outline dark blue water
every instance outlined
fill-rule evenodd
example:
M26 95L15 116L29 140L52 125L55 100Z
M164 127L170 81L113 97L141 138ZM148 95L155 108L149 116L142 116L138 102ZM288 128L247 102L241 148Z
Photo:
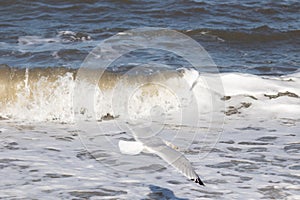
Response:
M157 27L168 28L179 31L191 37L200 43L209 53L219 67L220 71L234 71L258 74L269 74L276 75L292 73L300 69L300 17L299 13L300 5L297 0L275 1L267 0L262 2L257 0L236 1L234 0L225 2L215 1L154 1L148 0L136 1L132 0L122 1L99 1L90 0L86 1L80 0L73 1L69 0L61 1L29 1L13 0L0 2L0 63L16 67L53 67L62 66L74 68L78 68L86 56L99 42L119 32L134 28L151 27Z

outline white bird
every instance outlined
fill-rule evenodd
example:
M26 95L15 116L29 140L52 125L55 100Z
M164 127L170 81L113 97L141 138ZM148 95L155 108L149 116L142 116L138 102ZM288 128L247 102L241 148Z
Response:
M174 145L161 139L161 138L155 136L139 138L134 134L136 141L127 141L119 140L119 148L122 154L127 154L134 155L138 154L142 151L146 153L152 153L157 155L169 164L175 168L185 176L196 183L200 185L204 185L200 178L197 174L188 160L183 154L173 148Z

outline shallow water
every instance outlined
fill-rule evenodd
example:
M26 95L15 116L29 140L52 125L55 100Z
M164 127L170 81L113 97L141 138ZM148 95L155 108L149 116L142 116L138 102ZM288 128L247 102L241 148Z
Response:
M76 125L68 125L45 123L44 125L1 122L1 174L5 177L1 184L1 198L44 198L48 199L63 198L72 199L76 198L83 199L87 198L94 199L126 199L130 198L139 199L193 199L197 198L210 199L295 199L299 198L300 190L298 186L300 182L299 161L300 146L298 133L300 120L286 119L273 119L229 116L226 120L224 131L219 139L219 142L206 157L199 159L199 145L192 146L185 154L193 164L207 186L202 187L186 179L171 167L166 166L161 160L150 154L143 154L115 160L117 151L104 151L102 147L98 146L98 151L92 151L91 155L81 142L83 136L91 139L100 134L98 128L92 129L93 125L88 123L84 132L78 130ZM102 125L111 131L105 131L106 136L110 137L110 143L119 138L124 138L124 133L120 132L113 121L103 123ZM128 172L122 165L131 166ZM90 151L91 146L85 143ZM92 156L97 156L97 160Z

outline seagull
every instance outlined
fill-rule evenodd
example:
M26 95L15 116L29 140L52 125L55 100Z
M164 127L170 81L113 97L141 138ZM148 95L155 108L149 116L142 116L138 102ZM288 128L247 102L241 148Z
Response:
M137 135L133 135L136 141L127 141L119 140L118 146L122 154L136 155L142 152L147 153L151 153L155 154L161 158L169 164L175 168L185 176L196 183L200 185L204 186L204 184L201 180L197 173L196 173L188 159L180 152L176 150L175 145L169 142L165 141L159 137L155 136L139 138Z

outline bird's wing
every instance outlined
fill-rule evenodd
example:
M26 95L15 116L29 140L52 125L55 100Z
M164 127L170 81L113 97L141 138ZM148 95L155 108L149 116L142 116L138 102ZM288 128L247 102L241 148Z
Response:
M197 174L194 170L191 164L187 158L181 153L166 145L164 141L161 139L157 137L152 137L145 140L141 141L144 145L146 150L159 156L160 157L169 164L171 165L178 170L184 175L191 180L201 185L205 185L203 183Z

